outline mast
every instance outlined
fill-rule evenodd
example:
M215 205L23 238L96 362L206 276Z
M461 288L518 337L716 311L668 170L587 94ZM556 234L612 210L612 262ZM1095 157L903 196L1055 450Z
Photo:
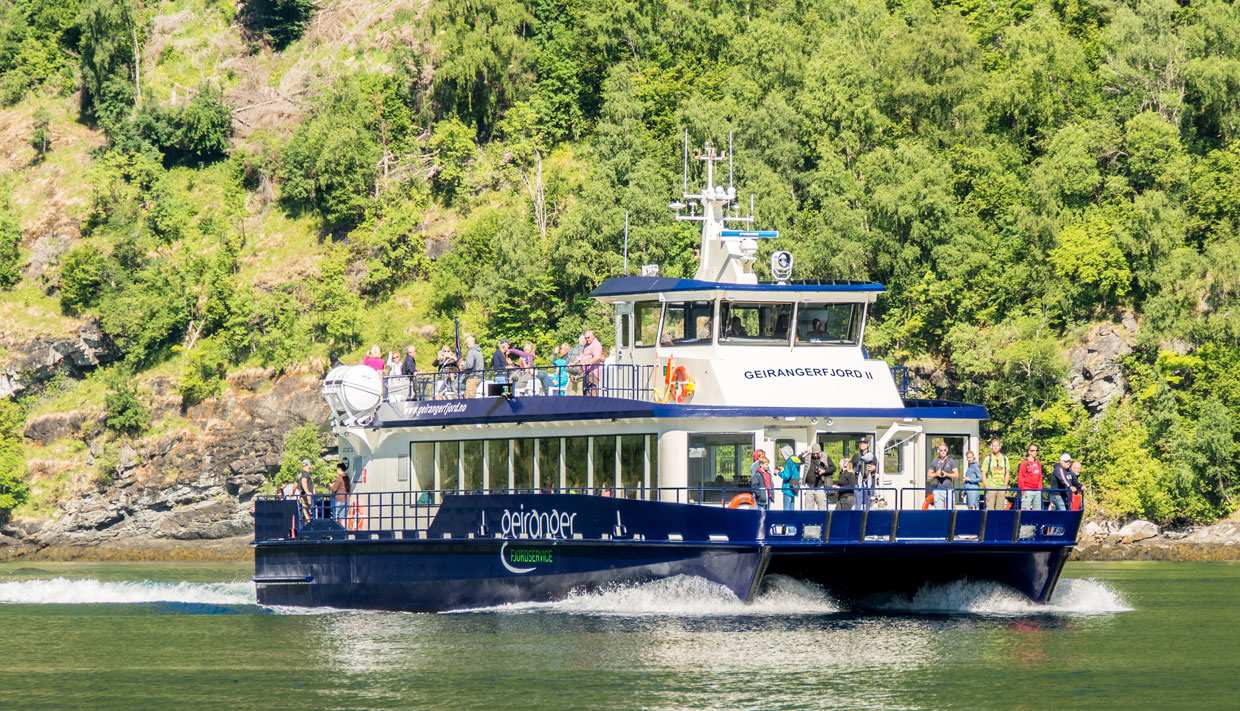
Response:
M732 134L728 139L730 150L719 152L710 140L705 141L703 150L694 150L694 159L705 163L705 186L697 193L688 193L688 129L684 133L684 173L682 199L668 206L675 211L677 221L697 221L702 223L701 235L700 264L694 278L699 280L743 284L757 284L757 276L753 269L758 248L756 239L777 236L774 231L744 231L727 229L728 223L752 224L754 220L752 194L749 215L744 217L726 214L730 205L735 213L736 189L733 183ZM714 184L715 164L727 160L729 183L726 187ZM687 216L681 213L687 206L690 212ZM700 206L702 213L696 214Z

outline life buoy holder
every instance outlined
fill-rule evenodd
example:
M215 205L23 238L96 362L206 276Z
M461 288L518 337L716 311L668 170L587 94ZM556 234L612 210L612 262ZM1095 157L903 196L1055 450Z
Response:
M732 498L727 505L727 508L736 509L742 505L747 504L751 506L756 506L755 501L752 495L748 493L741 493Z
M695 383L685 366L682 365L675 368L670 377L667 393L667 401L671 402L682 403L693 394L695 387Z

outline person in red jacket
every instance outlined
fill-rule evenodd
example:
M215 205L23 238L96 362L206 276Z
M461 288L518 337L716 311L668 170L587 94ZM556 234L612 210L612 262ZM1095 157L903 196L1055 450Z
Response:
M1035 445L1029 445L1026 458L1021 461L1018 470L1017 484L1020 491L1021 510L1042 510L1043 467L1037 458L1039 448Z

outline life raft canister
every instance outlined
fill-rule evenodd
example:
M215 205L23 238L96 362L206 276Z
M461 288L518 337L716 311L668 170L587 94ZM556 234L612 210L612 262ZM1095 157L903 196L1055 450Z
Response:
M755 501L752 495L748 493L741 493L732 498L727 505L727 508L734 509L739 508L742 504L747 504L751 506L755 506Z

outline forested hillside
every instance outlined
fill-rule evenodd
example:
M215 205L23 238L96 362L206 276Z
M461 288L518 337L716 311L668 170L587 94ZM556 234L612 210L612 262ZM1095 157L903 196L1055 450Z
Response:
M0 509L48 517L57 501L108 482L122 446L196 425L174 410L219 396L241 371L320 368L330 355L356 360L372 342L388 349L415 342L424 365L451 335L454 318L480 339L534 340L542 353L590 324L607 340L609 317L586 297L604 278L621 273L624 214L630 219L630 266L658 262L662 275L692 275L697 234L671 219L665 205L680 194L682 129L697 143L735 136L737 186L757 195L758 226L781 234L762 248L793 251L799 277L871 279L888 285L865 339L871 353L914 368L924 394L985 403L1014 456L1032 439L1046 452L1080 454L1100 513L1168 522L1210 521L1235 510L1240 481L1240 7L1217 1L1008 0L939 2L860 0L417 0L0 0L0 366L40 342L70 337L94 322L116 352L102 364L25 376L0 405ZM90 413L80 431L37 445L21 433L33 418L70 410ZM1109 334L1102 364L1073 365L1099 335ZM1105 395L1084 393L1100 368L1111 370Z

